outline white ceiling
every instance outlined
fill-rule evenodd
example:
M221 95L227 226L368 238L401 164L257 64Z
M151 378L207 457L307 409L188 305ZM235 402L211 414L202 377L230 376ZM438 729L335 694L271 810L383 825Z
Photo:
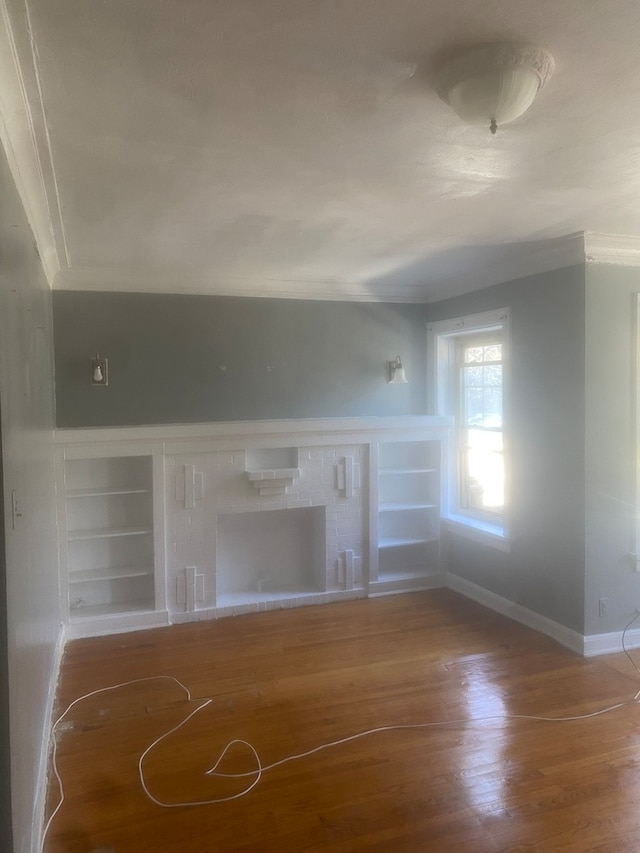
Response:
M552 257L563 236L581 232L640 236L640 4L633 0L248 0L0 0L27 109L12 100L6 80L0 102L6 147L55 288L158 290L335 298L434 299L518 273L518 258ZM464 126L431 86L434 63L452 46L511 39L547 47L556 60L556 72L527 114L492 136L487 129ZM30 145L38 157L30 179L25 152ZM49 246L41 223L49 221Z

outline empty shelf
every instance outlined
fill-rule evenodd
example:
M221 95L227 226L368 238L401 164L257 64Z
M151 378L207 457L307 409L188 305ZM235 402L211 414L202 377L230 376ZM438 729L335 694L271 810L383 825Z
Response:
M85 540L112 537L122 537L148 534L153 532L152 526L142 525L137 527L101 528L96 529L76 530L69 531L68 536L69 541Z
M133 567L127 568L107 568L98 569L88 569L69 572L69 584L84 583L98 581L113 581L122 580L139 577L153 577L154 573L153 568L148 567L146 568L142 567L138 568Z
M147 488L111 487L96 487L92 488L68 489L66 493L67 498L95 497L98 496L123 495L138 494L148 494L151 490Z
M396 537L379 538L378 545L379 550L422 545L430 542L437 541L435 538L418 538Z

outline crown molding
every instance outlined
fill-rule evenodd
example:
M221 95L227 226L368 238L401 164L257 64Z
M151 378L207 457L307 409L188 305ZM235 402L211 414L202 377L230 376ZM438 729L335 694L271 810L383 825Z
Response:
M7 0L0 0L0 137L10 169L32 230L45 274L50 286L61 267L61 258L67 266L67 255L59 201L32 35L28 8L24 0L16 0L14 14L10 13Z
M593 232L585 232L585 259L587 263L600 263L627 266L640 266L640 237L602 234Z
M310 300L319 301L388 302L415 304L438 301L495 285L586 263L604 263L640 267L640 238L582 232L576 232L560 237L514 245L505 244L498 262L476 267L472 273L433 281L426 279L419 284L398 286L388 279L384 283L374 282L265 279L234 277L230 276L212 280L204 277L175 274L74 267L62 269L55 277L52 285L54 290L159 293Z
M520 244L515 252L505 245L505 256L497 263L475 268L473 274L436 281L424 281L414 285L397 285L387 279L384 283L374 282L256 279L229 277L213 280L202 277L185 277L181 275L151 274L147 271L134 272L91 268L73 268L60 270L53 283L54 290L167 293L265 298L283 298L322 301L353 301L368 302L425 303L460 295L489 286L582 263L585 259L584 232L578 232L559 238Z
M346 281L290 280L270 278L260 279L256 278L228 277L213 279L196 276L154 274L147 271L133 272L104 269L74 267L61 270L55 278L52 286L54 290L75 291L96 291L181 294L259 298L271 298L326 301L385 302L410 303L424 302L424 285L391 288L388 284L382 285Z
M575 232L560 237L518 244L516 251L510 251L509 243L504 245L504 256L494 263L476 267L472 273L446 279L433 284L429 289L428 302L438 301L488 287L584 263L585 259L585 232Z

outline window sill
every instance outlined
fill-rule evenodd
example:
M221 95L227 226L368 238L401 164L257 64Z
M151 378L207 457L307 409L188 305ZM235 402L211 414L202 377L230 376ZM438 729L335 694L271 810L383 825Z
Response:
M460 537L507 553L511 552L511 542L505 535L503 527L465 516L451 515L441 520L447 532Z

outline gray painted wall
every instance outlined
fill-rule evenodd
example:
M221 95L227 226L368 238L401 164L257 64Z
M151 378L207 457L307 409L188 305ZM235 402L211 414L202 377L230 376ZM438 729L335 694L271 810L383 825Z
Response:
M512 547L510 555L454 537L450 545L449 568L454 573L579 632L583 632L585 537L584 508L585 478L584 469L585 447L584 424L585 398L585 270L581 265L503 284L426 307L429 322L504 307L511 308L511 428L507 438L511 447L511 497Z
M636 507L636 355L636 302L640 287L640 270L602 265L588 265L586 276L586 564L585 616L587 633L597 633L621 629L632 617L640 602L640 573L635 571L635 561L629 560L629 552L640 547L635 541ZM599 617L599 598L607 598L605 618Z
M51 295L34 248L34 242L0 146L0 375L5 507L8 624L7 629L11 749L11 781L15 853L31 853L33 840L39 831L36 799L39 767L49 693L60 623L52 441L54 422ZM11 521L10 496L15 490L23 515L13 530ZM2 851L12 849L0 843Z
M510 306L512 334L511 501L512 550L507 554L454 537L449 550L451 571L583 634L620 630L640 603L640 578L628 556L635 545L635 295L640 289L640 271L590 265L568 268L499 285L425 307L366 304L346 304L185 296L59 292L54 295L59 426L95 426L272 418L423 413L426 403L425 322ZM111 384L106 390L89 386L88 359L97 351L110 358ZM400 352L412 381L405 387L385 384L384 362ZM598 599L607 598L607 615L599 617Z
M57 422L59 427L80 427L263 419L424 414L426 405L423 314L416 306L368 303L341 303L178 295L65 292L54 292ZM97 352L109 358L110 383L106 389L89 385L89 358ZM410 380L408 385L390 385L386 383L385 362L401 354Z

